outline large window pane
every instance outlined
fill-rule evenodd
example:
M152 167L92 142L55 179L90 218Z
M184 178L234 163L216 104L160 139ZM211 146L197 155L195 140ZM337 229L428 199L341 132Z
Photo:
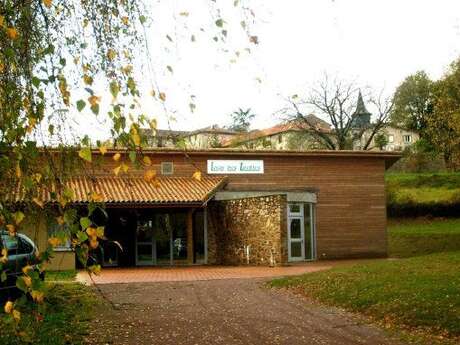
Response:
M313 234L312 210L311 204L306 203L305 205L304 203L304 219L305 241L305 257L308 261L308 259L313 259L313 253L312 249L314 232Z
M301 242L291 242L291 257L301 257L302 255L302 246Z
M301 237L301 223L300 218L290 219L290 235L291 239L300 239Z

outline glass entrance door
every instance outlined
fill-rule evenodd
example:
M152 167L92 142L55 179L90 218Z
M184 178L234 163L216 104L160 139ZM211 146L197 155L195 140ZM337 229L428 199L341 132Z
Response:
M136 265L151 265L155 264L155 240L153 234L153 221L150 219L146 219L142 220L138 220L136 232Z
M288 203L288 232L287 236L288 242L288 261L294 261L313 260L315 257L315 238L314 215L314 206L310 203Z
M304 260L305 256L304 226L303 215L303 204L288 204L288 252L290 261L297 261Z

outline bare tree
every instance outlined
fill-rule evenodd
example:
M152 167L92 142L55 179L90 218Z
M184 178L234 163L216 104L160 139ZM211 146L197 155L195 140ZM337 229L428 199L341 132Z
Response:
M360 89L354 83L336 79L332 80L326 74L316 87L312 88L306 98L301 98L296 95L287 100L289 105L280 111L284 118L299 123L299 127L311 133L318 142L328 149L333 150L354 149L353 143L359 141L359 148L363 150L371 149L374 137L388 122L392 106L392 98L383 98L383 91L377 97L370 95L370 102L377 110L377 114L371 122L371 114L366 110ZM326 119L330 125L330 129L323 125L315 115Z

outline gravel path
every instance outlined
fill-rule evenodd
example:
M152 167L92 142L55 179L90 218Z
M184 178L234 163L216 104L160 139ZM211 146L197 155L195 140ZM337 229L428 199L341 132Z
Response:
M240 344L308 344L349 345L354 344L395 345L400 343L385 336L381 330L365 324L356 317L339 310L320 306L290 292L276 289L269 289L263 286L264 279L228 279L222 280L188 282L109 284L99 286L114 306L101 307L95 325L95 330L88 343L93 344L160 344L164 345L175 344L223 344L227 345Z

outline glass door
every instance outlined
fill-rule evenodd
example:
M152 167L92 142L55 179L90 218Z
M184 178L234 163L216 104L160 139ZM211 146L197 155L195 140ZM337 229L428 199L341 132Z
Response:
M288 206L288 251L289 261L300 261L305 259L305 243L304 236L305 232L304 227L304 212L303 204L297 203L289 203Z
M152 220L139 220L136 231L136 265L151 265L155 264L155 242L153 234L153 224Z

